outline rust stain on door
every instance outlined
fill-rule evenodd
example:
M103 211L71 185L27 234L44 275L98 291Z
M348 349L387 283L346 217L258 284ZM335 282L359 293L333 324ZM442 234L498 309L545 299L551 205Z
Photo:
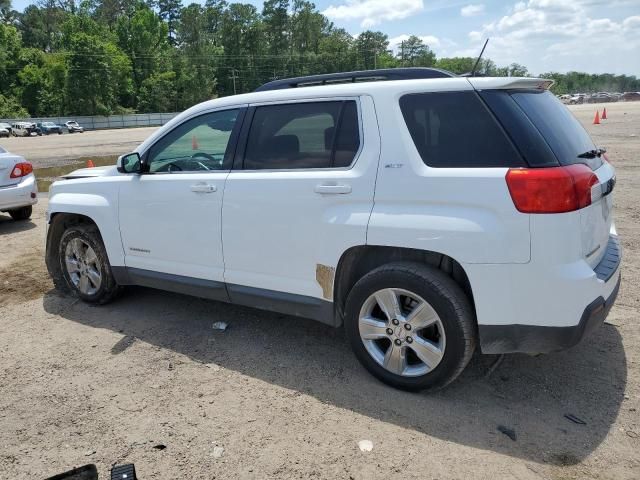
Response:
M325 299L332 300L333 296L333 285L335 273L335 268L333 267L320 264L316 264L316 279L318 283L321 287L323 292L323 296Z

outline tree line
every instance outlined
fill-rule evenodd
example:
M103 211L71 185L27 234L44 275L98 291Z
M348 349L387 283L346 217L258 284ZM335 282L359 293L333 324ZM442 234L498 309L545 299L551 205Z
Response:
M392 52L387 35L377 31L365 31L355 37L332 24L311 2L304 0L266 0L261 11L251 4L228 3L224 0L207 0L204 5L192 3L184 7L181 0L41 0L19 12L12 10L10 0L0 0L0 118L36 116L91 115L179 111L207 99L249 91L273 79L321 73L407 66L439 67L457 73L470 72L476 59L468 57L440 58L417 36L411 36ZM574 72L563 74L550 72L542 75L556 80L555 92L640 91L640 81L632 76L596 75ZM489 59L482 59L477 70L483 75L529 76L528 68L515 63L501 68Z

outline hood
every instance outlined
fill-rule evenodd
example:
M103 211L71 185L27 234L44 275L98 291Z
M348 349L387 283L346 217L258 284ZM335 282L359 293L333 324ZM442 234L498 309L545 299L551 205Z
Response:
M109 176L113 176L118 175L117 168L114 164L113 166L108 166L85 168L79 169L62 176L62 178L66 179L89 178Z

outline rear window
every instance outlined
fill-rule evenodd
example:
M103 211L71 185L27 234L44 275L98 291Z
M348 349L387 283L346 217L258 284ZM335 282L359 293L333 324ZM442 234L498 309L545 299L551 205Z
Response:
M542 135L562 165L569 165L579 163L587 164L594 170L602 164L601 158L585 159L577 156L595 149L594 143L583 127L568 109L550 91L520 91L509 93L516 103L524 112Z
M411 94L400 97L400 107L414 143L425 164L432 167L472 168L477 167L517 167L526 166L524 161L487 108L475 92L447 92Z

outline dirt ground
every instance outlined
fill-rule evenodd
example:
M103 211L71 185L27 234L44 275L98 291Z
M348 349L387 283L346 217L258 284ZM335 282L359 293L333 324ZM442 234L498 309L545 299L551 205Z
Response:
M583 343L566 352L543 356L509 355L492 371L495 356L476 356L461 378L442 392L414 394L394 390L376 381L358 365L341 332L311 321L141 288L129 289L121 299L105 307L91 307L53 292L43 268L45 198L38 205L31 222L13 224L6 215L0 218L0 478L42 478L85 463L96 463L103 479L113 464L134 462L140 479L304 478L527 479L640 479L640 213L640 104L607 104L609 119L599 126L590 125L596 106L586 105L572 108L600 145L607 147L618 176L615 197L617 226L625 249L623 281L619 298L606 323ZM365 453L358 448L359 440L373 441L373 450ZM216 320L230 323L224 333L211 328ZM497 430L503 427L514 430L514 440ZM571 422L565 415L574 415L585 424Z
M22 137L13 137L0 139L0 145L10 152L21 155L31 162L37 168L62 165L79 158L84 158L119 155L130 152L159 127L142 127L136 128L87 131L83 133L44 136Z

